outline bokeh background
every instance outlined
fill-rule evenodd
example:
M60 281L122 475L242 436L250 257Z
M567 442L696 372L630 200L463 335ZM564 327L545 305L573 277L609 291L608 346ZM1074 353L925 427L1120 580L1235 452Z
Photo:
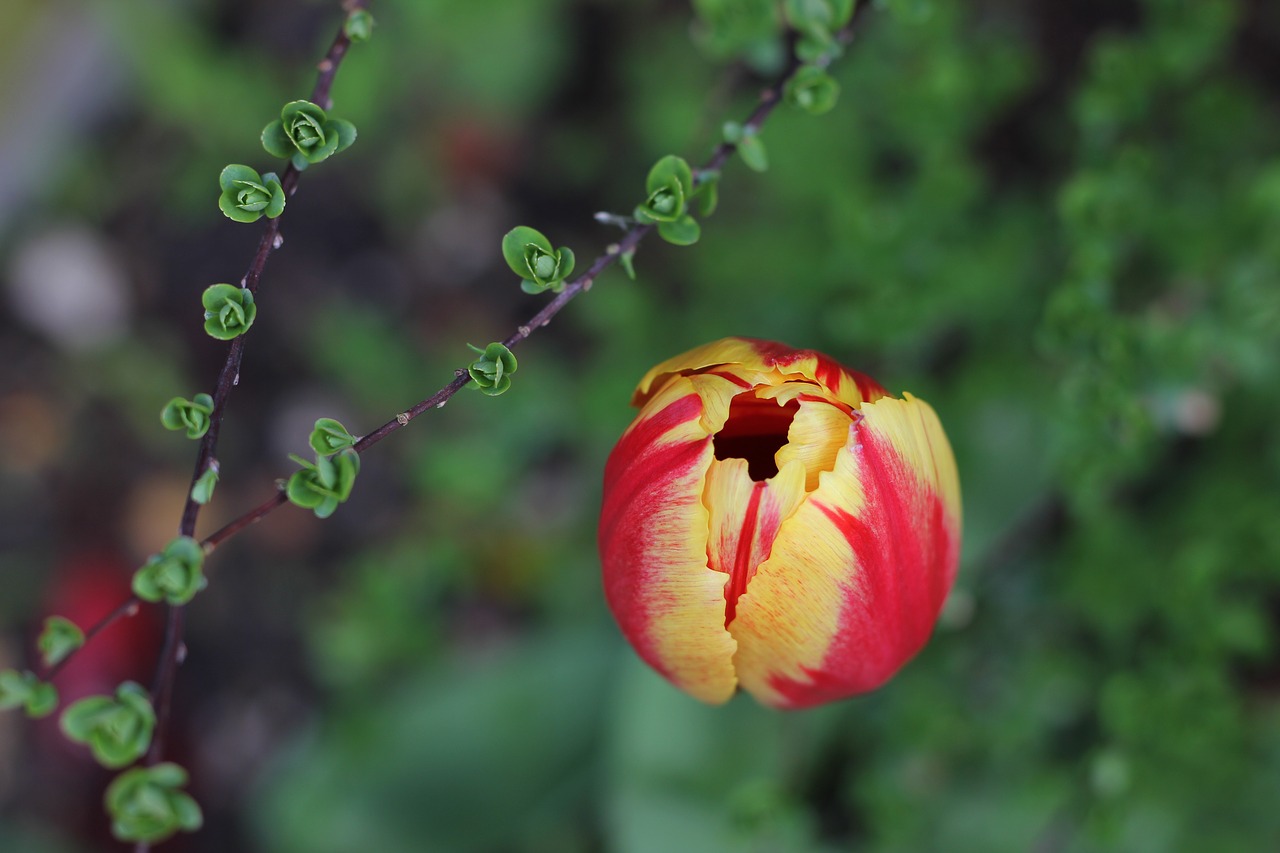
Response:
M1268 0L887 0L870 10L860 38L833 70L844 90L836 111L818 118L782 109L766 127L769 173L728 166L717 211L694 248L645 243L634 284L614 270L522 348L513 390L497 400L466 392L369 453L353 498L326 523L288 507L217 552L210 587L190 606L187 660L178 677L171 754L191 769L207 829L163 848L176 851L624 851L1211 851L1280 850L1280 7ZM0 55L0 666L27 666L40 620L55 611L88 624L123 598L131 570L174 534L195 446L157 423L165 400L211 389L225 347L201 332L200 290L241 277L260 233L218 213L216 176L228 161L270 168L256 138L284 101L304 96L339 17L337 1L6 0ZM203 532L268 496L319 414L364 433L444 384L476 344L505 337L541 304L520 291L497 251L502 232L527 223L590 259L618 235L591 214L631 210L649 164L667 152L702 160L726 119L743 117L780 54L776 34L743 25L750 0L524 0L512 3L376 2L377 36L351 54L334 88L335 111L360 127L355 147L307 173L289 206L221 443L222 479ZM690 346L737 333L817 348L935 405L959 456L966 516L963 570L930 646L879 693L812 711L780 715L741 697L720 709L701 707L647 670L622 642L603 603L593 542L603 460L630 417L629 388L650 365ZM99 800L108 777L45 723L0 716L0 849L33 853L112 850ZM148 611L105 634L59 681L69 698L150 677L160 625Z

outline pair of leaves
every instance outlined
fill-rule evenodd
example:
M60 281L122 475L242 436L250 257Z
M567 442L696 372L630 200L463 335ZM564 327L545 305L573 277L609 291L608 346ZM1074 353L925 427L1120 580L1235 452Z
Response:
M151 557L133 576L132 587L134 594L143 600L155 603L163 601L171 605L184 605L208 584L202 570L204 555L203 549L195 539L185 536L180 536L171 541L162 552Z
M488 396L497 396L508 390L511 384L510 375L517 371L518 364L516 358L509 348L498 342L493 342L483 349L467 344L471 349L480 355L468 366L468 373L476 388Z
M344 502L349 498L360 468L360 455L348 446L333 455L317 454L315 461L311 462L294 454L289 456L302 467L291 476L286 485L286 497L293 504L305 509L311 509L318 518L327 518Z
M646 200L635 208L634 216L640 224L655 225L662 239L677 245L691 245L700 238L700 226L690 213L693 202L698 201L700 215L707 216L714 210L717 200L716 175L695 186L692 170L683 158L669 154L661 159L651 168L646 180Z
M60 721L62 731L70 741L87 745L100 765L112 769L124 767L140 758L149 749L156 722L156 716L148 692L135 682L124 682L117 690L115 697L103 696L88 697L70 705L63 714Z
M502 254L509 267L522 279L521 286L525 292L535 294L550 290L557 293L563 291L566 279L571 275L575 265L575 256L571 249L564 247L554 249L551 243L541 232L526 226L518 226L507 233L502 240Z
M246 332L252 325L256 317L257 309L252 292L246 288L238 287L224 283L210 285L202 294L202 304L204 308L205 331L211 336L220 340L230 340Z
M166 404L161 413L161 420L164 427L169 430L184 430L189 439L198 439L204 436L209 429L214 402L211 396L200 392L191 401L176 396Z
M356 139L356 128L347 120L328 118L326 111L310 101L296 99L282 107L281 117L264 127L261 139L264 149L274 157L289 158L296 169L302 171L312 164L319 163L350 146Z
M179 831L195 831L201 827L203 820L201 809L192 797L180 789L187 784L188 775L181 766L171 763L161 763L151 767L131 769L123 773L108 786L104 799L107 810L112 819L112 834L121 841L153 843L162 841Z
M261 175L249 166L232 164L223 168L219 178L221 192L218 203L221 211L229 218L237 222L253 223L263 216L274 219L282 214L287 200L283 187L277 175L271 172Z
M29 671L20 673L14 669L0 671L0 711L22 707L30 718L38 718L46 716L56 708L58 703L58 692L52 684L42 681L33 673Z
M796 54L803 61L812 62L825 58L834 58L842 51L836 34L851 20L855 7L855 0L787 0L784 7L788 24L800 34L796 46Z

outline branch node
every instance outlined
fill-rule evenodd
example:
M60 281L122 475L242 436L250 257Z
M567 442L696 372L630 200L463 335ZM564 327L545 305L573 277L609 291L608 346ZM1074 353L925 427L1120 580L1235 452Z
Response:
M527 325L522 325L518 327L518 333L522 338L526 338L532 333L532 329Z
M403 412L396 415L396 420L401 426L405 426L409 423L411 419L410 415L406 412Z

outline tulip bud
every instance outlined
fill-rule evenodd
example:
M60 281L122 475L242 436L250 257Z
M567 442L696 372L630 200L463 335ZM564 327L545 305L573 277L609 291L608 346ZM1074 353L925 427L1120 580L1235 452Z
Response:
M956 574L960 543L961 513L958 478L950 446L931 407L907 393L895 399L873 380L818 353L753 339L729 338L696 349L656 366L641 380L632 402L642 409L611 454L606 467L599 541L606 598L623 632L642 658L673 683L706 703L724 703L740 687L768 706L797 709L865 692L882 685L925 644Z

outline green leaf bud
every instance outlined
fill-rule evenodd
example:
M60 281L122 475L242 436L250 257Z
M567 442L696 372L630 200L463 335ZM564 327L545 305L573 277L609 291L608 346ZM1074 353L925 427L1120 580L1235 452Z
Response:
M184 605L208 584L202 570L204 552L199 543L191 537L181 536L171 541L162 552L153 556L135 572L132 583L132 590L139 598L151 602L163 601L172 605Z
M46 716L56 708L58 703L58 692L52 684L42 681L33 673L29 671L20 673L15 670L9 669L0 671L0 710L5 710L22 707L30 718L38 718Z
M84 644L85 638L83 631L74 623L62 616L51 616L46 619L41 633L37 641L37 648L46 667L56 666Z
M230 340L246 332L255 320L257 309L252 292L247 289L220 282L209 287L202 293L202 304L204 308L205 330L211 336L220 340Z
M221 192L218 204L224 214L235 221L247 223L253 222L265 215L269 218L279 217L285 207L286 199L284 190L278 177L272 172L261 176L249 166L233 164L225 167L219 177Z
M508 390L511 384L510 375L517 371L517 360L509 348L498 342L493 342L482 350L469 344L470 348L480 355L468 368L468 372L476 388L488 396L497 396Z
M293 454L289 457L303 467L291 476L286 485L286 497L293 504L305 509L311 509L318 518L328 518L350 495L360 468L360 455L350 448L344 448L333 456L317 455L314 463Z
M185 430L187 437L191 439L198 439L204 436L210 425L210 418L214 405L212 396L202 393L196 395L191 401L176 396L168 402L161 413L161 420L164 427L170 430Z
M350 12L344 23L344 34L353 42L365 42L371 38L375 22L371 13L365 9L355 9Z
M133 682L125 682L118 687L114 698L106 696L92 696L73 703L64 711L60 723L63 732L71 741L88 745L98 763L108 768L118 768L133 763L149 749L156 722L156 717L148 693L139 685Z
M140 767L125 771L108 786L104 799L106 809L112 820L112 833L118 840L126 842L157 843L180 831L194 832L201 827L203 819L201 809L192 797L179 789L186 785L188 777L184 768L172 763L162 763L151 767Z
M210 501L219 478L219 472L217 463L213 461L200 476L193 485L190 494L191 498L194 502L203 506Z
M834 107L839 95L839 84L823 70L813 65L807 65L800 68L786 84L784 90L784 95L788 102L814 115L818 115L828 112Z
M652 224L677 221L685 215L688 200L694 192L692 172L687 162L678 156L669 155L657 161L648 174L646 182L647 199L635 209L635 217L641 224Z
M281 111L281 118L267 125L262 132L262 146L272 156L291 159L294 167L301 171L309 165L318 163L350 146L357 136L355 126L345 120L329 118L324 109L309 101L297 100L286 104Z
M328 456L353 445L357 442L358 438L350 434L341 423L331 418L318 418L315 423L313 430L309 438L309 444L318 456Z
M503 236L502 247L503 256L508 265L522 280L522 289L530 293L539 293L551 290L557 293L563 291L565 279L572 274L575 263L574 253L565 246L555 250L548 239L535 229L519 225Z

